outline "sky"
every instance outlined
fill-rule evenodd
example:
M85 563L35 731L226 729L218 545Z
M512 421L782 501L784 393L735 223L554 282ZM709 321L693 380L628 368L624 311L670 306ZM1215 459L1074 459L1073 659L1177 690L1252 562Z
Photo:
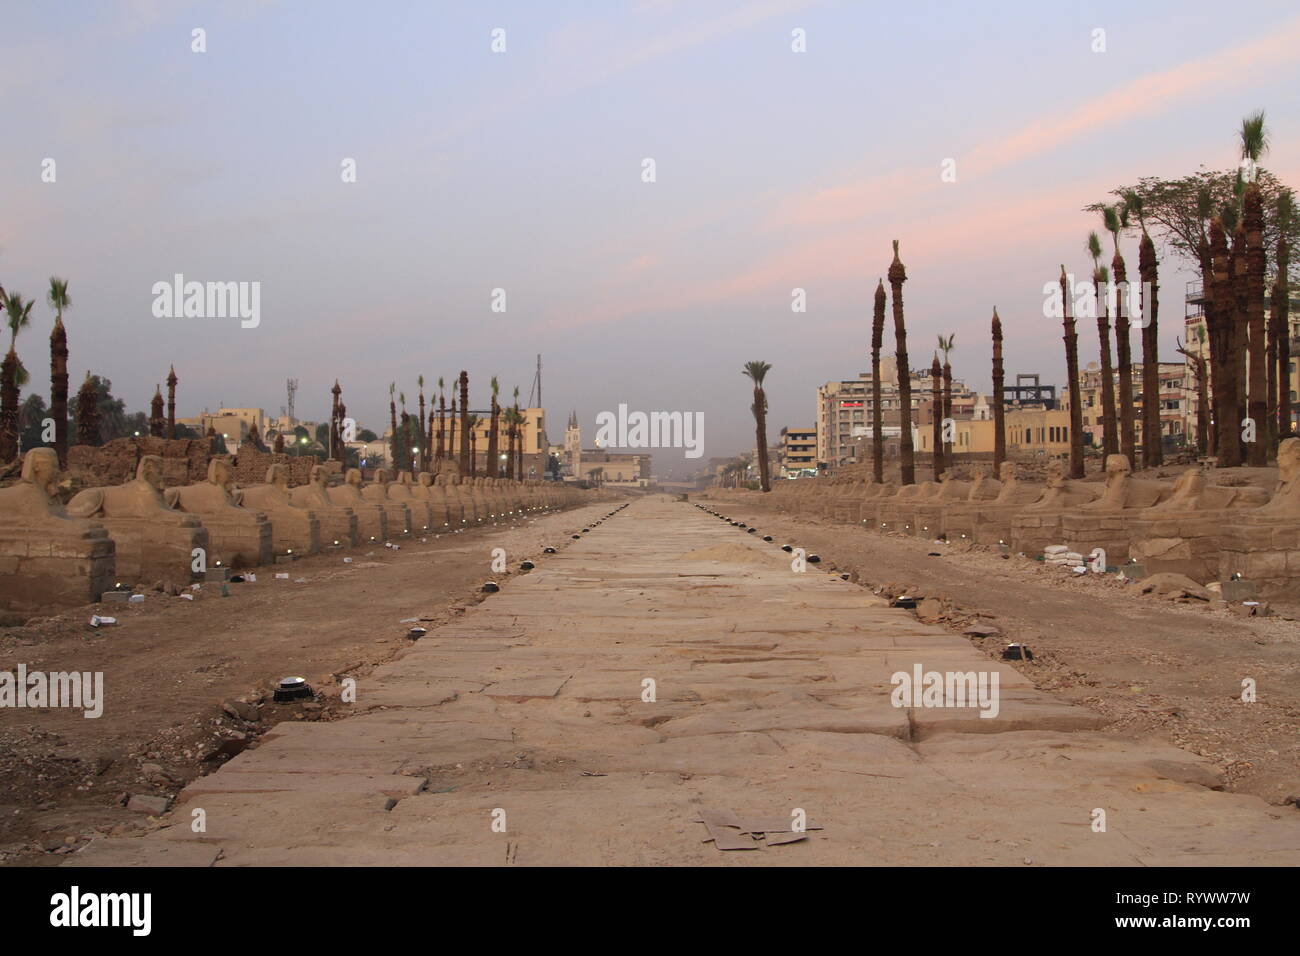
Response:
M1247 112L1265 109L1273 143L1262 165L1300 187L1300 9L1292 2L1207 2L878 4L841 0L627 0L623 2L253 2L1 0L0 285L40 301L17 345L37 390L48 396L49 275L68 277L73 305L66 315L74 387L88 369L108 378L130 411L143 410L174 362L182 417L224 405L281 411L287 378L298 378L297 416L327 420L333 380L360 425L384 430L390 381L414 404L417 384L470 372L472 406L486 407L490 376L527 398L540 352L549 434L557 442L573 409L591 446L602 410L680 411L703 414L705 459L755 447L746 360L767 360L768 434L814 422L816 386L867 370L873 292L899 239L909 278L904 290L912 367L928 366L938 334L955 334L954 374L982 392L990 389L989 317L996 304L1006 332L1006 370L1064 384L1060 322L1043 317L1043 286L1065 265L1086 276L1085 238L1100 222L1081 207L1144 175L1175 176L1236 165L1236 131ZM260 319L156 316L154 286L179 274L193 282L259 282ZM1174 359L1186 266L1162 255L1162 359ZM700 462L657 450L656 471L681 476ZM1097 341L1083 330L1081 361L1096 360ZM807 311L792 311L794 289L804 290Z

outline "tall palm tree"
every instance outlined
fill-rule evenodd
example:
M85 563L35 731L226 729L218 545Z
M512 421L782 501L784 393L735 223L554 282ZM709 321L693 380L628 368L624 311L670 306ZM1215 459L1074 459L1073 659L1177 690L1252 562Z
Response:
M1278 198L1276 216L1279 233L1275 256L1276 276L1272 293L1270 323L1274 345L1274 364L1272 368L1276 384L1276 435L1279 441L1291 435L1292 411L1290 397L1289 279L1289 247L1286 236L1295 216L1295 204L1293 194L1288 188Z
M499 446L498 432L500 411L498 402L499 388L498 377L494 376L490 379L491 393L490 424L485 472L494 478L501 472L498 460Z
M465 475L471 474L470 448L468 429L468 403L469 383L467 371L461 370L459 377L460 405L461 403L460 418L461 435L460 442L460 474Z
M1249 337L1249 417L1254 421L1257 433L1248 450L1248 463L1254 467L1265 467L1272 446L1271 429L1268 423L1267 352L1265 312L1266 289L1265 285L1266 255L1263 238L1264 219L1263 200L1255 172L1260 158L1268 148L1268 132L1265 126L1263 110L1243 119L1240 135L1241 159L1249 161L1252 174L1244 188L1242 202L1242 223L1245 234L1245 290L1246 318Z
M741 373L753 381L753 402L751 409L755 419L758 462L760 474L760 488L764 493L770 490L768 452L766 438L766 417L768 406L763 384L766 375L772 366L764 361L749 361L745 365Z
M1210 221L1209 242L1213 279L1208 285L1207 325L1210 331L1211 365L1214 405L1215 451L1218 467L1235 467L1241 464L1241 448L1237 430L1241 419L1236 382L1236 363L1233 358L1235 300L1230 275L1231 256L1221 214Z
M951 333L946 337L938 335L939 348L943 353L943 419L952 421L952 371L950 361L950 353L955 349L955 333ZM943 450L946 466L951 467L953 463L953 450L946 442Z
M525 441L524 426L527 418L521 413L519 400L520 390L517 385L513 391L513 406L515 425L515 475L518 480L524 480L523 462Z
M1006 458L1003 344L1003 334L1000 320L995 306L991 322L994 434L994 472L1000 474L1000 467Z
M1210 405L1206 361L1202 354L1187 351L1177 339L1177 352L1183 355L1192 366L1197 388L1197 422L1196 443L1198 455L1205 456L1208 452L1208 444L1211 433L1210 424ZM1204 330L1199 326L1194 328L1198 343L1204 342Z
M8 293L4 300L5 318L11 334L10 347L0 367L0 462L9 462L17 457L19 429L18 425L19 397L21 387L27 383L27 374L16 352L16 337L19 331L29 324L33 302L24 300L20 293Z
M1063 303L1063 339L1065 347L1067 371L1067 384L1070 407L1070 477L1080 479L1084 477L1081 391L1079 375L1077 320L1070 314L1070 282L1062 263L1059 282Z
M467 417L467 425L469 438L470 464L470 469L469 473L471 477L477 476L476 437L476 430L481 418L477 414L473 414Z
M906 334L902 293L902 286L907 277L905 268L899 257L899 240L893 240L893 259L887 274L890 280L896 349L900 408L900 480L903 485L915 484L914 447L912 434L911 391L910 371L906 345Z
M503 409L503 420L506 426L507 446L507 456L506 477L512 481L515 477L516 466L515 461L516 457L515 453L517 437L517 417L514 406Z
M1105 226L1112 236L1114 252L1111 265L1117 291L1115 328L1116 342L1116 362L1118 367L1120 444L1121 451L1136 468L1135 415L1133 401L1130 320L1125 311L1125 302L1128 292L1126 265L1119 246L1120 231L1128 228L1128 211L1124 203L1117 203L1103 211Z
M1137 216L1141 233L1139 249L1139 270L1141 282L1142 323L1141 328L1142 366L1142 409L1143 467L1157 467L1163 463L1158 336L1158 264L1155 248L1147 230L1143 200L1137 192L1129 190L1123 195L1126 206Z
M88 370L84 381L78 392L76 413L78 444L90 446L98 446L103 442L100 428L101 420L99 407L100 393L96 380ZM215 446L220 440L214 427L209 426L208 437ZM224 442L220 446L224 450Z
M417 379L419 388L419 439L418 443L420 448L418 471L423 472L428 470L429 444L427 440L427 427L425 407L424 378L421 374Z
M1113 370L1111 359L1108 290L1109 278L1108 270L1100 264L1101 244L1098 234L1093 230L1088 236L1086 248L1094 263L1093 277L1101 372L1101 392L1103 433L1102 444L1103 456L1118 453L1117 424Z
M874 296L871 351L873 447L873 476L876 483L883 483L883 424L880 352L882 345L886 303L886 295L881 278Z
M51 398L50 413L55 425L55 447L61 466L66 466L68 441L68 379L67 366L68 352L66 332L63 322L63 312L72 305L68 293L68 280L51 276L47 300L56 313L56 321L50 337L51 361Z
M395 472L401 470L404 459L402 453L402 447L404 443L404 437L400 433L398 427L396 399L396 388L395 383L390 383L390 464Z
M439 397L439 408L436 453L436 460L441 461L445 454L445 421L446 417L445 384L443 377L439 377L438 381Z
M942 371L937 352L934 352L930 370L931 374L932 407L932 470L933 480L938 482L944 471L943 436L943 420Z

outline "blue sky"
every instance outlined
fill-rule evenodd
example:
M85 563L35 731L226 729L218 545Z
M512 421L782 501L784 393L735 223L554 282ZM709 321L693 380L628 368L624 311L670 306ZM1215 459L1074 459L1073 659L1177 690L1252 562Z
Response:
M1007 373L1038 371L1055 383L1064 379L1059 325L1042 317L1042 287L1062 262L1084 273L1083 240L1096 223L1079 207L1142 175L1176 175L1234 164L1234 132L1247 111L1266 108L1274 142L1264 165L1299 186L1300 20L1293 3L1169 3L888 5L804 0L592 3L6 3L0 100L8 141L0 156L0 284L42 300L49 274L69 277L74 305L67 317L74 380L88 368L110 378L131 409L142 409L174 361L185 415L224 404L280 410L286 376L300 379L299 415L324 417L336 376L352 415L382 427L391 380L413 401L416 381L468 371L480 406L491 374L527 393L539 351L552 438L575 407L591 440L598 411L618 408L703 411L707 457L753 447L745 360L769 360L770 430L813 421L815 386L865 369L872 292L898 238L910 276L905 292L913 365L927 365L936 334L956 332L955 374L988 389L987 319L996 303L1007 329ZM155 319L150 287L178 272L194 280L262 282L262 322L255 330L226 319ZM50 310L41 304L19 350L43 394ZM1162 297L1165 358L1182 319L1176 291ZM1170 262L1161 272L1167 291L1191 278ZM792 288L807 290L808 312L790 312ZM190 52L192 28L207 30L207 53ZM340 181L343 158L357 160L357 183ZM490 312L492 289L506 289L507 312ZM44 158L57 160L57 183L40 182ZM491 30L505 28L507 52L491 53ZM944 159L956 159L957 182L939 182ZM806 30L807 53L791 52L793 29ZM655 159L657 182L641 182L643 158ZM1094 28L1106 30L1106 52L1090 50ZM1083 339L1082 359L1096 358L1095 339Z

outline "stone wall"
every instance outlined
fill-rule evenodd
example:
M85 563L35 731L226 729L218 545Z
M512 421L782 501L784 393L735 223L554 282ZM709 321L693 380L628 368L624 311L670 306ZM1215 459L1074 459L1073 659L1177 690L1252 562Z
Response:
M73 445L68 450L68 472L78 487L94 487L119 484L134 478L140 457L155 454L163 459L165 484L169 486L183 485L203 480L206 476L210 445L206 439L166 439L145 436L116 439L101 446Z

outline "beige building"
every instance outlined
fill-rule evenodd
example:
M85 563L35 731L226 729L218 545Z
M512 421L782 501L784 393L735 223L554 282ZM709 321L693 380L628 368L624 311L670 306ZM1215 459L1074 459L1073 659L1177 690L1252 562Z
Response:
M779 463L778 475L783 478L792 478L815 474L817 470L817 432L815 426L795 427L781 428L778 458L774 460Z
M862 372L856 379L827 383L817 389L817 460L820 467L833 468L858 461L862 448L869 447L872 430L873 395L871 372ZM882 427L885 440L898 437L900 430L901 406L895 357L881 357L881 385ZM928 369L911 371L911 405L914 427L928 423L932 401L932 378ZM973 419L987 407L980 396L959 380L952 381L952 415L955 420Z

